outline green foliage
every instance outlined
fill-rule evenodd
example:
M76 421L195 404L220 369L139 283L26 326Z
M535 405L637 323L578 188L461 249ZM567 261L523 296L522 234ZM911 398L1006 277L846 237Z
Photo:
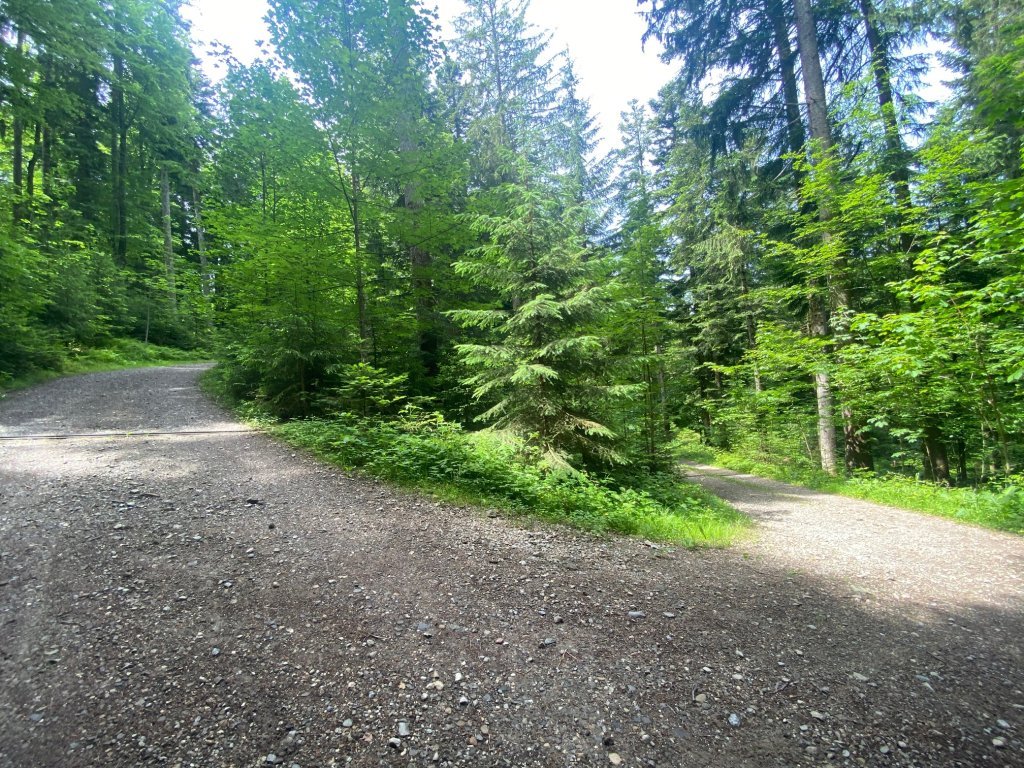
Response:
M4 97L0 102L0 177L0 368L0 379L60 367L67 346L97 347L121 335L185 347L195 346L208 318L208 306L190 276L196 255L188 213L198 198L195 174L198 163L197 83L186 29L177 3L152 0L116 0L110 3L57 1L44 3L10 3L3 6L0 67L4 72ZM166 201L162 201L159 178L168 178Z
M472 215L472 226L485 242L455 265L456 271L497 295L501 308L453 310L450 315L464 327L481 331L482 343L463 343L458 347L463 363L473 374L465 381L474 388L474 396L490 405L481 419L528 436L552 466L565 468L575 462L620 461L611 444L616 435L600 421L608 402L625 391L608 379L604 356L605 345L596 332L596 321L607 307L607 288L598 286L600 263L584 246L582 211L537 179L524 161L515 171L519 179L496 188L486 201L489 211Z
M276 425L272 432L344 467L363 470L390 481L431 490L445 497L497 506L517 514L525 514L599 533L612 532L680 543L686 546L725 546L744 530L744 519L734 511L669 475L633 478L628 486L603 481L581 472L553 472L542 468L539 453L508 432L489 431L470 433L434 414L418 412L400 420L384 421L345 415L326 420L305 420Z
M210 354L201 350L186 350L141 342L136 340L114 338L97 347L71 346L60 347L53 350L53 358L45 368L41 367L13 378L0 378L0 389L12 390L39 383L60 376L128 368L158 366L210 361Z
M407 398L405 393L408 381L408 374L393 375L364 363L341 366L332 372L338 377L340 383L328 391L327 402L332 410L339 410L365 417L394 413Z

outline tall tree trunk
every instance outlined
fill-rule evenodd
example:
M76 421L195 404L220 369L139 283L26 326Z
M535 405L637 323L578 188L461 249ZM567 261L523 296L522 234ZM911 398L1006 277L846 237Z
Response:
M360 183L354 164L350 175L352 194L350 205L352 217L357 303L360 360L364 363L368 361L368 351L367 347L370 337L363 257L362 238L360 215Z
M160 171L160 184L162 219L162 225L164 241L163 251L169 303L173 314L177 313L176 279L171 216L169 175L165 165Z
M827 152L833 146L814 17L809 0L794 0L794 14L811 139L815 144L812 159L820 152ZM834 402L829 373L823 370L814 373L818 418L818 435L821 466L826 473L834 475L837 471ZM809 327L812 336L828 338L831 332L827 303L821 294L822 288L818 280L812 280L810 286L810 310ZM827 224L831 219L831 213L826 205L819 203L818 214L821 221ZM821 235L826 242L831 237L827 230Z
M113 65L114 77L111 86L111 171L112 193L112 247L115 263L122 267L127 265L127 185L126 181L127 169L127 119L124 87L125 67L123 58L115 55Z
M43 131L41 167L42 177L42 190L44 195L48 198L52 198L52 157L53 137L52 130L49 125L44 124Z
M209 297L212 292L205 240L205 233L202 216L201 198L197 189L193 185L192 190L193 205L195 220L196 242L200 265L201 278L200 285L203 297Z
M900 131L892 86L891 69L888 44L877 27L875 10L870 0L859 0L859 3L869 47L872 72L884 131L886 147L886 163L898 207L899 224L901 225L900 246L908 261L908 267L912 268L913 237L910 232L902 231L903 214L911 206L910 172Z
M264 224L267 219L267 207L268 185L266 163L265 155L261 153L259 159L261 186L261 217Z
M922 436L922 442L927 464L925 468L927 478L936 482L948 484L950 480L950 470L947 452L941 431L935 423L927 423L924 428Z
M787 125L787 135L790 151L796 154L804 149L805 135L800 107L798 88L795 69L795 58L790 42L788 21L782 3L776 0L770 4L768 13L772 21L776 50L779 60L779 69L783 87Z
M757 326L754 312L748 307L744 317L748 346L751 351L756 347L756 332ZM739 272L741 293L745 304L749 301L750 290L747 269L745 264L741 264ZM763 384L759 369L755 363L753 374L754 374L754 390L759 393L763 391Z
M15 96L12 100L14 111L12 130L12 178L14 191L13 216L15 224L21 223L25 218L23 194L24 190L23 174L24 170L24 119L22 115L22 94L17 94L15 89ZM24 51L26 34L20 28L17 33L16 48L18 57L22 58Z
M40 160L42 152L42 124L38 122L35 125L33 147L33 151L27 166L25 181L25 194L30 203L33 199L35 194L35 185L36 169ZM31 216L31 207L28 212Z
M956 456L956 475L957 485L964 488L968 483L967 444L965 440L961 437L957 437L954 444Z
M434 325L434 315L435 301L431 276L432 255L417 243L413 243L408 246L412 295L416 325L418 355L421 366L427 377L433 379L439 374L439 341ZM416 183L411 181L405 185L403 193L404 206L411 217L415 217L424 205ZM411 137L411 127L405 126L400 148L403 155L410 156L415 152L415 145ZM416 232L417 228L412 226L411 231Z

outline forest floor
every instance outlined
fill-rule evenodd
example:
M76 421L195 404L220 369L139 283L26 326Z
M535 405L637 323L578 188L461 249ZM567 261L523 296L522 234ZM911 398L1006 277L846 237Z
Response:
M1021 649L1024 632L1024 539L697 466L689 472L757 519L754 535L729 551L690 551L511 520L405 492L337 470L242 426L199 394L199 365L94 374L55 381L0 400L0 766L374 766L441 765L514 766L1024 766L1024 702Z

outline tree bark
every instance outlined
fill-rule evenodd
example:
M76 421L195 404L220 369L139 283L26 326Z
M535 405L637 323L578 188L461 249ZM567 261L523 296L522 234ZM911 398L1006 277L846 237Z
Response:
M170 201L170 187L168 171L164 165L160 172L160 184L162 219L162 225L164 240L164 247L163 245L166 278L169 303L173 314L177 313L176 279L174 255Z
M25 196L31 203L35 194L35 181L36 171L42 152L42 125L38 121L35 126L33 147L33 151L27 165L25 180ZM28 214L31 215L31 207Z
M922 442L925 454L926 464L926 476L933 481L946 484L950 483L950 470L947 452L941 431L935 424L928 423L924 428L922 436Z
M52 155L53 137L52 130L48 125L44 125L43 131L41 167L42 179L42 190L44 195L48 198L52 198Z
M439 341L434 325L435 306L431 273L432 259L431 254L417 243L413 243L408 246L412 295L416 322L418 354L422 368L428 378L436 378L440 371L439 358ZM404 207L411 217L415 217L424 205L415 181L409 181L405 186L403 192ZM406 124L399 151L408 158L415 150L411 127Z
M883 37L876 24L875 10L870 0L859 0L859 3L869 47L872 72L884 131L886 147L886 163L898 209L899 224L903 224L903 213L911 206L910 172L898 122L892 85L888 43ZM901 249L908 259L908 268L912 268L913 235L903 230L901 225L900 241Z
M849 407L843 407L844 428L845 464L848 470L874 470L874 464L871 446L871 441L859 423L854 418L852 411Z
M779 58L779 69L783 87L787 125L787 136L791 153L798 153L804 148L805 136L800 108L797 82L795 70L795 58L790 44L789 27L782 2L774 2L768 11L772 21L777 54Z
M24 188L23 176L24 170L24 119L22 113L21 95L17 93L15 86L15 96L12 100L14 115L12 123L12 178L14 190L13 217L15 224L19 224L25 219L23 198ZM25 44L25 32L19 28L17 33L16 46L17 55L19 59L23 55Z
M368 359L369 323L364 271L359 199L360 189L359 179L353 163L350 179L351 183L352 195L350 204L352 217L355 267L356 272L355 276L357 299L357 316L358 320L360 361L366 363Z
M817 38L816 24L809 0L794 0L794 14L811 139L815 145L812 149L812 162L816 162L817 153L829 151L833 145L827 107L827 102ZM818 418L819 449L822 469L829 474L836 475L836 434L834 416L834 402L829 373L824 370L814 373ZM813 278L810 285L810 331L812 336L826 338L831 335L830 323L825 301L820 295L821 287ZM831 219L831 210L822 202L818 203L818 217L826 225ZM826 230L821 237L827 242L830 236Z
M112 247L115 263L122 267L127 265L127 185L126 181L127 169L127 118L123 82L125 75L124 59L115 55L113 64L114 76L111 88L112 143L111 148L112 212Z
M202 217L201 198L197 189L193 185L192 190L193 205L195 220L196 242L200 265L201 277L200 286L203 297L209 297L212 292L205 240L205 232Z
M968 483L967 444L963 437L958 437L955 441L954 445L956 454L956 475L957 485L964 488Z

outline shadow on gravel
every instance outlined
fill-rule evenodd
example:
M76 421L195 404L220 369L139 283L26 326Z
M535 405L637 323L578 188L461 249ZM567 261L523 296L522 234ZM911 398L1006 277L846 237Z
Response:
M258 434L0 443L0 766L542 766L753 767L811 765L965 767L1024 765L1021 647L1024 625L1019 601L1002 610L961 600L930 603L898 600L899 581L880 593L731 552L688 552L496 519L338 473ZM67 429L236 425L194 390L195 366L64 379L0 404L2 429Z
M897 613L888 595L865 592L771 567L733 552L685 552L541 527L526 529L336 473L258 435L229 435L100 443L80 442L0 448L0 763L13 766L262 765L350 765L608 766L616 755L626 766L792 766L797 765L942 766L1022 765L1021 612L917 605Z

